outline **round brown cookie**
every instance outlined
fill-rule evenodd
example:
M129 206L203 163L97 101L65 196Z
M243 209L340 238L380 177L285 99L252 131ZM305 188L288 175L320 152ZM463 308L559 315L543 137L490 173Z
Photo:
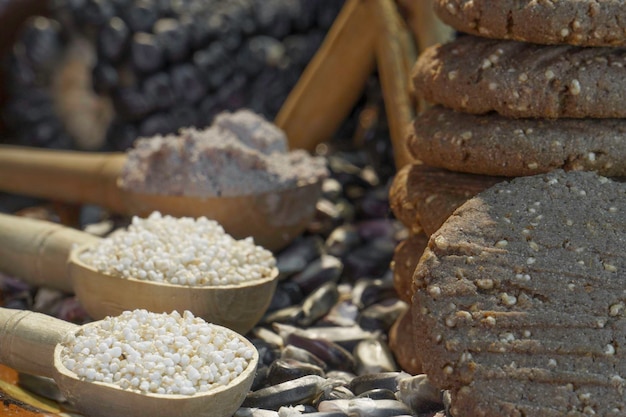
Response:
M434 5L435 11L441 20L459 31L496 39L508 39L543 44L568 44L586 46L626 46L626 11L623 0L572 0L550 1L522 0L499 0L496 8L491 0L436 0Z
M415 341L426 373L439 388L451 390L454 417L531 416L535 417L599 415L616 417L626 415L626 261L626 185L589 172L557 172L518 178L494 186L466 202L431 237L414 275L415 292L412 308Z
M400 299L410 304L412 302L413 290L413 273L422 254L427 245L428 240L428 236L423 233L411 233L408 238L402 241L396 246L391 264L391 269L393 273L394 286Z
M389 201L390 207L396 218L414 233L418 233L422 230L429 236L438 229L454 210L474 195L505 179L505 177L500 177L477 175L455 172L420 164L409 164L398 171L391 184L389 195Z
M390 208L395 217L412 233L417 234L422 231L422 227L417 208L423 196L419 194L419 190L414 185L414 181L413 177L420 171L428 168L418 163L406 165L396 172L391 184L389 192L389 200Z
M423 368L418 356L413 339L413 334L412 315L410 310L405 310L398 318L389 331L389 347L401 369L406 372L415 375L423 373Z
M626 118L626 107L623 102L626 95L626 48L588 48L563 45L539 45L521 42L490 39L466 35L445 44L435 45L425 50L418 59L412 71L413 82L417 92L424 100L468 113L481 114L495 111L503 115L513 117L535 117L556 118L563 117Z
M407 147L414 157L429 165L456 171L478 174L502 176L524 176L547 172L554 169L594 171L603 176L626 176L626 119L512 119L492 113L485 115L474 115L455 111L436 105L417 116L407 142Z

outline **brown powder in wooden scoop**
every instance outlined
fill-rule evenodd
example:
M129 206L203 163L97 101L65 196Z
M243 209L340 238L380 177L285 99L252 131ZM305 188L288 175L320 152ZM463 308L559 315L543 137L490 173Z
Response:
M153 194L180 195L202 197L235 196L283 190L316 181L328 175L325 160L319 157L313 157L303 150L288 151L287 137L280 129L257 114L245 109L231 113L225 112L218 115L211 126L203 130L192 128L181 129L178 135L158 136L138 139L128 154L128 158L120 179L121 187L134 192Z

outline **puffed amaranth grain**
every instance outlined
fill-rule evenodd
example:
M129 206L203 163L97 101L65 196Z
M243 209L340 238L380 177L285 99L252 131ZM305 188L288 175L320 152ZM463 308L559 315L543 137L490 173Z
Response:
M445 44L435 45L425 50L418 59L412 71L412 77L417 94L426 101L460 111L475 114L483 114L494 111L508 117L579 118L626 118L626 107L623 102L626 94L626 49L606 47L588 48L565 45L541 45L512 41L487 39L470 35L465 35Z
M458 417L532 416L537 417L598 415L614 417L626 415L626 289L626 258L622 255L626 244L626 185L589 172L566 172L557 169L551 173L517 178L494 186L462 205L431 238L414 275L415 293L412 308L414 330L417 349L430 380L442 389L451 389L452 414Z
M390 208L397 219L411 231L416 234L422 231L429 236L436 231L453 212L457 208L474 195L507 178L503 177L477 175L455 172L421 164L409 164L399 170L393 180L390 188L389 199Z
M515 40L543 44L568 44L584 46L626 46L626 9L622 0L571 0L549 1L523 0L498 0L496 8L492 0L435 0L434 5L435 11L441 20L459 31L490 38Z
M605 176L626 176L626 119L517 119L500 116L496 114L474 115L455 111L436 105L417 116L406 145L414 157L429 165L450 170L476 174L503 176L524 176L548 172L554 169L593 171Z

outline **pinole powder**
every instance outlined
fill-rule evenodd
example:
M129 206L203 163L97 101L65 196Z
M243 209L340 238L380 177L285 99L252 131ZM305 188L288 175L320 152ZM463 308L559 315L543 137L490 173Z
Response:
M61 358L63 365L84 381L114 384L121 388L145 393L187 395L206 392L215 387L226 385L246 370L254 356L254 349L245 343L237 333L226 328L208 323L186 310L182 315L175 311L171 313L155 313L144 310L124 311L120 316L106 318L83 327L75 333L70 333L62 343Z
M288 142L284 132L261 116L242 108L234 113L224 112L216 116L212 125L204 129L186 128L180 130L178 134L138 139L127 153L127 159L119 179L120 187L138 193L200 197L228 197L280 191L317 181L328 176L325 158L311 156L304 150L288 150Z
M255 244L251 237L238 240L227 234L218 222L202 217L196 219L189 217L178 218L154 212L147 218L133 217L128 229L120 229L87 250L80 254L80 260L98 271L112 276L191 286L210 286L229 285L258 280L272 275L277 261L271 252Z

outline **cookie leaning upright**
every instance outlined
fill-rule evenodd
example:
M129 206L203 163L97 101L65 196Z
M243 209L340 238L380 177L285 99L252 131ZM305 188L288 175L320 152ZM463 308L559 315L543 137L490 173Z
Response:
M412 307L414 333L426 335L415 339L425 371L436 385L451 392L454 415L458 417L477 416L486 417L523 416L544 417L572 415L626 416L626 257L622 256L626 243L626 185L589 172L559 172L519 178L498 184L466 202L432 236L414 275L415 294Z

